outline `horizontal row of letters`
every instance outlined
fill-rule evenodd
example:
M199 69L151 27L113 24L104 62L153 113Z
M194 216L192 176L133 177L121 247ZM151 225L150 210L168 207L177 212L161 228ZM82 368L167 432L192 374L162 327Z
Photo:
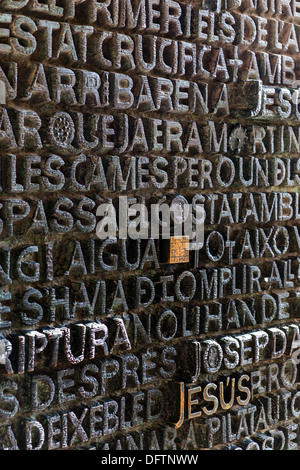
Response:
M173 379L178 371L190 380L197 381L200 375L215 374L221 371L232 371L239 367L252 366L267 360L276 360L284 356L292 356L299 343L299 329L297 324L290 324L279 327L270 327L265 329L218 337L214 339L191 340L187 342L177 342L175 347L164 344L156 347L149 345L148 349L135 354L125 354L124 351L131 351L131 344L123 319L119 316L114 316L107 325L101 321L74 324L72 327L48 328L41 331L32 330L22 335L11 335L1 340L1 372L8 374L21 374L38 370L43 365L49 367L53 371L63 364L72 364L77 366L72 373L78 372L78 365L86 371L98 373L100 368L91 361L96 360L111 371L107 377L114 377L113 384L115 390L123 390L130 386L134 387L160 379ZM171 311L165 311L156 320L156 331L161 344L172 341L175 337L174 324L175 314ZM297 377L297 362L291 359L288 366L293 372L293 377ZM101 394L106 392L106 381L102 382ZM169 320L173 331L166 331L166 324ZM142 323L135 323L134 328L144 329ZM77 340L76 348L77 352L71 351L74 346L74 339ZM97 385L94 394L85 396L95 396L99 389ZM147 333L142 332L141 337L147 337ZM281 318L287 320L288 314ZM86 380L91 383L97 380ZM102 373L106 370L101 367Z
M116 297L123 284L118 283L117 290L114 282L69 283L69 287L61 286L54 288L29 288L22 291L1 291L1 319L0 328L7 329L16 325L25 328L29 326L54 324L60 321L83 320L97 321L107 313L112 314L115 309L122 307L128 325L130 337L129 343L136 346L139 338L147 345L156 340L168 343L175 338L188 337L199 334L230 330L260 324L268 324L278 321L300 317L297 302L299 295L288 292L279 292L272 294L256 292L250 299L245 293L254 290L253 286L243 286L243 298L223 299L224 294L232 293L236 296L242 295L242 289L235 286L236 278L231 283L230 270L225 271L227 278L217 285L217 273L215 269L209 285L206 270L200 272L200 292L197 296L193 293L181 292L176 282L176 296L173 295L169 285L173 276L160 277L163 291L163 295L155 297L155 290L152 281L146 277L136 279L137 289L135 303L127 305L125 294L121 297ZM267 278L271 287L282 288L280 278ZM114 299L105 291L108 286L116 290ZM167 303L169 310L164 310L163 307L157 308L157 301ZM139 315L133 312L134 307L143 309ZM180 306L176 303L183 299L185 306ZM169 331L165 331L165 325L169 321ZM259 279L255 279L255 286L260 285ZM14 308L13 301L18 301L18 306ZM294 281L287 281L290 288ZM260 270L253 266L255 274ZM187 307L189 299L193 303ZM203 302L208 296L210 301ZM232 272L236 276L235 267ZM262 281L267 287L268 282ZM168 286L170 292L165 292ZM152 312L148 307L156 310Z
M294 230L290 227L279 226L270 229L254 228L253 224L259 225L260 223L271 222L298 221L300 217L300 194L290 192L250 193L214 194L197 194L191 197L191 205L195 213L198 204L203 204L206 215L205 223L206 228L224 223L231 224L252 224L252 228L247 229L241 233L246 239L240 253L244 251L246 246L250 253L257 253L257 257L262 257L264 252L260 249L267 245L263 242L273 237L273 249L278 254L285 254L292 244L299 247L299 231L296 226ZM30 233L42 234L59 233L96 233L97 217L97 207L106 200L97 199L93 194L93 198L79 196L70 198L63 196L50 198L46 201L28 196L23 199L13 198L0 200L0 231L2 238L14 236L24 236ZM221 244L217 250L216 256L221 251L220 259L224 253L222 237L218 233L209 235L217 241L220 237ZM143 202L142 196L140 202L137 197L127 201L128 206ZM115 201L115 207L116 213L121 206L120 201ZM130 223L131 219L128 215L128 234L131 234ZM144 215L134 217L141 223ZM134 238L139 238L138 231L135 227ZM159 210L160 200L153 200ZM250 239L251 231L255 238L252 243ZM151 239L151 232L149 227L149 239ZM216 261L212 254L211 260ZM215 240L210 240L211 246ZM256 246L255 250L251 245Z
M171 423L172 417L164 414L164 404L170 397L168 387L142 390L115 397L108 397L104 400L91 400L83 407L54 411L42 414L23 421L23 426L14 432L11 424L1 429L3 446L8 445L10 449L16 449L26 441L26 449L54 449L72 447L76 445L92 442L104 449L122 449L122 437L117 433L131 430L132 435L126 432L128 449L176 449L175 437L185 435L185 448L212 448L216 445L232 444L236 448L239 444L243 449L243 440L250 436L256 442L256 434L267 430L265 437L258 442L271 449L275 444L270 438L275 439L276 447L292 449L297 445L294 441L297 424L284 425L285 421L299 417L299 402L300 392L294 389L280 390L277 376L279 368L274 372L271 365L249 374L244 374L230 380L224 378L217 383L208 383L203 385L204 392L203 411L209 416L205 418L194 409L201 402L196 397L202 387L188 388L187 416L178 426ZM33 411L41 413L54 398L56 385L49 376L39 375L31 378L29 395L31 399ZM17 383L9 380L1 382L1 403L5 407L0 411L3 416L16 414L19 409L19 402L16 396L18 388ZM74 383L72 371L60 371L57 381L60 399L72 406ZM164 437L160 443L152 430L150 441L139 429L139 425L164 422ZM252 397L257 377L268 377L271 392L261 391L262 395ZM240 404L232 407L226 400L225 388L236 381L237 388L237 400ZM224 413L211 417L220 399ZM39 387L44 387L44 402L41 402ZM287 368L283 362L280 374L287 372ZM216 389L220 389L220 397L216 396Z
M168 158L156 156L151 157L145 156L106 156L82 155L75 157L62 157L52 154L48 156L32 155L24 155L21 159L11 154L3 154L0 158L0 182L3 193L7 194L11 193L54 192L62 190L79 193L99 190L104 197L105 192L123 190L129 192L141 189L176 189L183 185L188 188L213 189L220 187L236 190L241 187L246 188L291 187L298 186L300 182L300 159L271 157L265 160L250 156L246 160L242 157L215 156L211 159L174 156Z
M139 1L137 7L137 14L123 9L123 15L127 13L127 23L123 16L123 25L117 24L118 18L116 8L120 2L110 1L103 3L89 2L89 8L83 10L96 20L99 12L103 20L102 27L118 28L123 31L133 30L151 35L156 34L186 39L190 41L212 43L239 44L246 46L253 44L262 49L278 51L286 51L290 53L299 52L299 25L275 19L266 18L259 16L226 11L219 13L206 10L193 10L191 5L185 5L186 15L183 19L183 10L179 3L173 0ZM41 60L53 58L58 58L64 53L74 62L79 60L85 61L88 48L96 55L102 45L101 34L95 27L91 26L57 22L43 19L35 20L27 16L16 16L9 13L3 13L0 18L1 27L1 34L0 53L5 54L11 53L30 56L38 49L38 55ZM132 47L127 45L127 55L123 47L123 55L131 56ZM162 6L165 10L161 12L153 7L155 7ZM109 10L112 3L113 19ZM131 3L127 0L127 8ZM108 36L112 37L112 33L108 32ZM84 22L84 17L79 19ZM298 10L298 20L300 15Z
M114 152L120 154L129 153L151 152L155 157L158 152L165 155L172 153L193 155L198 154L230 153L256 155L269 153L278 154L288 152L294 154L300 153L300 139L299 126L273 125L233 126L226 123L220 124L210 120L200 123L193 121L188 124L184 121L143 118L133 118L123 113L117 116L92 114L56 112L50 118L45 118L44 123L48 125L47 137L42 128L42 120L36 112L23 110L8 111L4 108L0 108L0 141L4 150L25 151L40 150L44 147L42 137L47 139L47 150L64 155L83 157L77 156L81 152L99 154ZM59 157L51 164L59 168L64 163ZM14 157L10 157L12 161L7 163L12 167L12 175L15 166ZM120 157L116 156L114 165ZM36 156L37 164L40 157Z
M22 11L29 12L31 16L41 16L53 18L71 20L75 18L83 21L88 17L91 23L96 23L98 13L102 22L106 20L105 25L111 28L119 27L131 29L145 27L159 29L160 22L168 24L174 22L179 25L179 20L188 25L191 20L191 11L195 17L200 10L184 3L171 0L110 0L103 4L95 0L84 0L78 4L73 0L62 0L58 6L56 0L48 0L44 3L28 0L3 0L0 7L7 11ZM261 15L273 16L285 20L297 22L300 15L299 10L300 6L298 0L257 0L218 0L212 3L206 0L201 3L207 11L219 13L223 10L237 10L250 13L257 12Z
M160 247L152 238L145 240L138 239L128 242L116 239L80 241L68 240L47 243L39 245L19 245L0 249L1 261L0 265L1 285L9 285L17 279L19 285L51 281L68 276L73 280L88 280L100 282L99 275L109 272L118 274L120 269L127 271L125 279L135 271L143 270L146 266L148 270L155 270L164 265L165 261L160 255ZM254 280L258 283L257 291L261 292L266 287L293 288L299 278L299 228L295 226L289 226L289 230L282 226L268 230L260 229L238 230L239 234L235 242L231 238L234 231L230 230L226 234L216 231L205 233L205 246L201 255L201 260L205 265L209 262L227 261L228 266L227 271L228 275L220 275L224 284L232 280L232 295L253 291ZM217 292L223 293L223 289L217 287L218 271L223 268L212 266L204 268L198 265L190 266L191 270L199 268L199 271L185 275L191 277L191 286L197 282L193 276L200 277L204 273L214 273L206 283L216 286L207 294L207 298L218 298ZM256 267L237 265L232 268L233 260L250 259L258 259L264 258L264 265L257 269L256 275L252 274L252 287L247 291L249 279L246 270L254 272ZM290 251L294 252L293 257L275 260L278 255L285 255ZM175 278L173 274L166 277L172 285ZM284 247L282 241L286 242Z

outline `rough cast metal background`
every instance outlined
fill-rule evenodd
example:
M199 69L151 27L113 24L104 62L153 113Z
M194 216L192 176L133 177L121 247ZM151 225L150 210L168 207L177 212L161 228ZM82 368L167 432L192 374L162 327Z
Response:
M298 447L300 408L298 377L300 264L299 197L300 170L299 85L300 1L291 0L206 0L178 2L173 0L0 0L0 74L2 97L0 116L1 173L0 230L0 317L0 449L236 449L293 449ZM190 253L189 262L174 258L165 259L165 248L156 240L98 240L96 209L102 201L112 201L118 211L118 196L125 195L133 202L171 201L179 194L191 205L204 204L206 215L204 248Z

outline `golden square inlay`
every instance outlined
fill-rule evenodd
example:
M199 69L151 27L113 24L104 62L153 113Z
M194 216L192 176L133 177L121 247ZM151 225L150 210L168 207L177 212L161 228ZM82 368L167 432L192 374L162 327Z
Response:
M168 262L170 264L186 263L189 262L189 252L188 248L189 244L189 238L188 236L176 237L176 236L170 238L170 250Z

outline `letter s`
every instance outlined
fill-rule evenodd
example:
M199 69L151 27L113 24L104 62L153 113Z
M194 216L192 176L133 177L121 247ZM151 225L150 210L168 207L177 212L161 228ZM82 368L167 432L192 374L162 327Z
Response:
M8 381L2 382L0 384L0 402L3 402L7 405L8 404L13 405L13 409L9 411L5 405L5 409L0 408L0 418L5 418L5 419L13 417L18 411L19 409L19 403L17 399L14 395L7 393L7 389L12 389L16 391L17 391L18 387L18 385L14 382L10 380L6 380Z
M238 390L247 394L247 398L244 400L243 400L239 397L237 397L237 401L239 405L246 405L249 403L251 395L251 392L249 388L247 387L242 386L243 379L244 380L250 381L250 377L249 376L244 374L244 375L241 376L238 381Z
M203 407L202 409L205 414L207 415L211 415L215 413L217 411L219 403L218 398L213 395L210 395L208 392L211 388L215 390L217 389L217 385L213 383L210 383L206 385L203 391L203 397L205 401L212 402L214 403L214 407L210 410L207 409L207 407Z

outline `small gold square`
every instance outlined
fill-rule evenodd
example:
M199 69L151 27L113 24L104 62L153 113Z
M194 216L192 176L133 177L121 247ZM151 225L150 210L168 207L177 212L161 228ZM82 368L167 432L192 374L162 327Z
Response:
M171 264L188 263L189 261L189 237L187 236L173 236L175 237L170 237L170 249L168 263Z

